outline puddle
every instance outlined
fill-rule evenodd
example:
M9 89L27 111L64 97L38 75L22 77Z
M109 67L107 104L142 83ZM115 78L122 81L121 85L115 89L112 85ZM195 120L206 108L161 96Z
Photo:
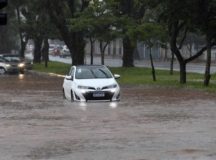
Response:
M200 91L179 89L165 88L128 87L126 86L122 87L121 102L109 102L73 103L63 99L61 90L63 79L59 77L24 75L25 76L12 75L0 77L0 155L2 155L4 160L9 160L13 159L20 160L69 160L73 159L80 160L86 159L103 160L101 159L111 160L115 159L122 160L178 160L182 159L187 160L215 160L216 141L216 95Z

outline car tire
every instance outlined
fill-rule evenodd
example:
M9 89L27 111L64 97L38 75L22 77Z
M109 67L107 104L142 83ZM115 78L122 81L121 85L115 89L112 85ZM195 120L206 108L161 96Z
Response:
M20 74L25 74L23 73L25 72L23 68L21 71L20 69Z
M6 73L6 72L5 68L1 67L0 68L0 76L2 73L2 75Z
M63 99L66 99L65 92L63 88Z
M74 94L72 90L71 91L71 102L74 102Z

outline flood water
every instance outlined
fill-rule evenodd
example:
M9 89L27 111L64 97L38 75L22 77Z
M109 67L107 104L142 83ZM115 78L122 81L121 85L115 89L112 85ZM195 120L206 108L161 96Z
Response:
M0 160L216 160L216 95L200 91L185 89L179 89L139 86L121 86L121 101L117 103L104 102L72 103L62 98L62 78L45 76L31 75L8 75L4 76L0 76Z

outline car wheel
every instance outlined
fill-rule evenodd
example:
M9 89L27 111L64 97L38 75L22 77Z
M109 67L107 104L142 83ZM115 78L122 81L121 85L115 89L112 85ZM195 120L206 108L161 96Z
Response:
M0 74L5 74L6 72L6 70L2 67L0 67Z
M74 94L72 90L71 91L71 102L74 102Z
M63 88L63 99L66 99L65 92Z
M21 71L20 69L20 74L24 74L24 69L22 69Z

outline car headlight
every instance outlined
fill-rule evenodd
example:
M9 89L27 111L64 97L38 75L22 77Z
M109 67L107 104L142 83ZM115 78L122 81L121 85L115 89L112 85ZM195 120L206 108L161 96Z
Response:
M105 87L108 89L116 88L117 86L117 84L113 84Z
M6 67L11 67L11 65L10 64L6 64Z
M78 85L78 88L81 89L89 89L89 87L88 86L84 86Z
M19 62L18 67L22 68L26 65L24 63L20 63Z

